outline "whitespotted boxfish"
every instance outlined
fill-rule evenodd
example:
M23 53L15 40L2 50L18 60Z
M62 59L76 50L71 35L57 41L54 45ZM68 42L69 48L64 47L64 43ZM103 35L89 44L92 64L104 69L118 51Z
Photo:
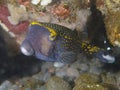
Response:
M82 42L79 36L77 31L76 30L72 30L66 27L59 25L50 23L46 23L32 22L29 27L28 30L28 32L25 39L22 43L20 48L22 53L25 55L30 56L32 55L41 60L48 61L59 62L66 63L70 63L74 62L77 58L78 53L83 52L86 54L93 56L99 59L104 62L111 63L112 63L116 60L115 59L112 55L105 55L104 52L107 52L103 49L85 42Z

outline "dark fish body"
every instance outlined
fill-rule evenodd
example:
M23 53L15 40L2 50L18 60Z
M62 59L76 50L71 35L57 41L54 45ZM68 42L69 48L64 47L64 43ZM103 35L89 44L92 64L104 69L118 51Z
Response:
M39 59L47 61L54 61L66 63L70 63L74 62L77 58L77 54L80 52L83 52L90 55L97 57L101 60L105 62L109 62L108 58L104 57L103 56L105 51L103 50L105 49L100 49L99 47L88 44L89 43L82 42L77 31L76 30L72 31L72 30L66 27L60 25L49 23L44 23L32 22L29 27L29 30L27 35L21 46L21 49L22 53L28 56L33 55ZM110 57L109 59L111 59Z

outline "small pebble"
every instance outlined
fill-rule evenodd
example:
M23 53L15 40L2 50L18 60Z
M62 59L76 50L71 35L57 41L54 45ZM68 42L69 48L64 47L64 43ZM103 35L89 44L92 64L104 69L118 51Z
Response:
M102 69L98 67L94 66L91 66L89 72L92 73L99 75L102 71Z
M79 71L77 69L73 68L68 68L67 71L67 76L72 77L73 77L77 78L79 75Z
M53 67L53 63L51 62L47 62L43 63L43 65L41 67L41 72L45 73L45 72L49 71L49 69Z
M51 77L48 81L46 85L46 90L72 90L68 82L64 81L62 78L55 76L53 77Z
M83 72L85 72L89 70L89 65L88 65L84 63L83 63L79 65L79 69Z
M60 68L56 68L56 70L55 75L62 78L66 76L67 75L67 71L66 71L68 67L66 64L64 67Z
M54 67L50 67L48 70L49 73L54 73L55 72L55 68Z
M49 73L45 73L43 79L44 83L45 82L51 77L51 74Z

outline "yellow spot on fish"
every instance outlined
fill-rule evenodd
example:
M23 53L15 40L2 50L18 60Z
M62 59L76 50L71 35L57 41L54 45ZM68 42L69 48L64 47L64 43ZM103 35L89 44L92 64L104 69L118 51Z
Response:
M82 43L82 48L84 48L88 45L86 43Z
M99 51L100 47L99 49L98 47L89 45L83 42L82 45L83 50L87 53L90 54L94 53L98 51Z
M96 52L100 49L99 48L95 46L91 48L90 47L89 52Z
M64 36L64 38L69 38L66 36Z
M31 25L37 25L41 26L43 25L38 22L31 22L30 26Z
M66 39L72 39L70 37L66 36L63 37Z
M50 37L49 35L50 39L51 40L53 40L51 41L55 40L55 39L57 35L57 34L54 29L47 27L46 27L50 33Z

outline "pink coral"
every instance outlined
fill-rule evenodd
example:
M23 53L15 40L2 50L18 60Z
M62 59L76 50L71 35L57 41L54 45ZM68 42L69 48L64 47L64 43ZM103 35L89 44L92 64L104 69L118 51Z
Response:
M18 3L22 5L28 6L30 4L30 0L18 0Z
M0 8L0 21L6 25L10 31L11 31L16 34L20 34L26 31L29 24L29 22L27 21L22 22L17 25L12 25L8 20L8 16L10 16L10 14L6 5L1 5Z
M53 7L52 12L53 14L61 18L63 18L63 19L68 17L70 13L70 12L69 8L64 5L60 4L61 5L55 6Z

